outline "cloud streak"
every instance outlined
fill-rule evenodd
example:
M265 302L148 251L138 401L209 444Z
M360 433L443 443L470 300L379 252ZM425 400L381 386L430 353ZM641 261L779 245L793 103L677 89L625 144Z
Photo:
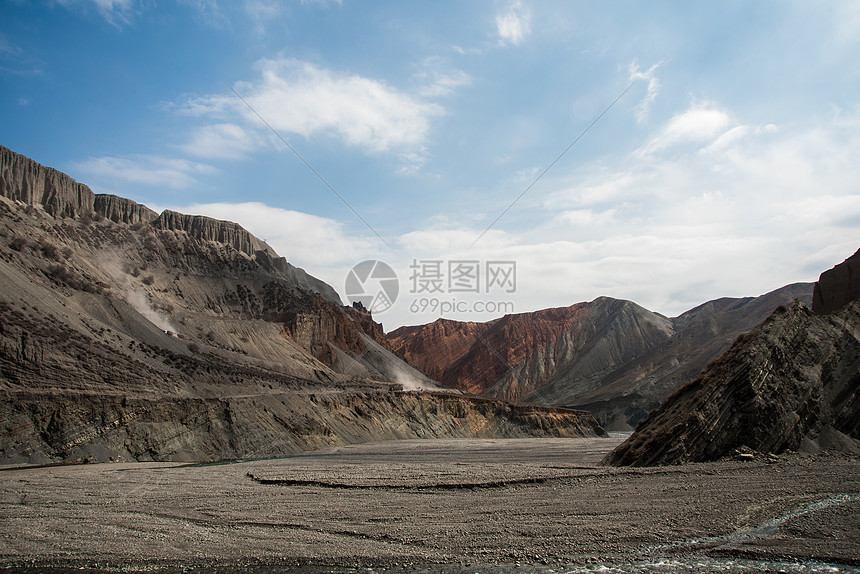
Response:
M660 64L655 64L645 71L641 70L638 63L634 61L628 67L628 77L631 82L636 81L647 81L647 87L646 95L636 108L635 112L635 116L638 123L643 123L648 119L651 108L655 102L660 89L660 83L656 76L656 71Z
M56 0L59 4L71 9L86 11L93 8L106 22L119 29L131 23L134 15L134 0Z

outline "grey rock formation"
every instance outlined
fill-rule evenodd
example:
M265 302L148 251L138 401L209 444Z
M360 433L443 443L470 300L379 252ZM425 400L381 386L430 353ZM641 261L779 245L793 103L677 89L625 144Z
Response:
M181 231L200 241L212 241L231 246L238 251L250 255L260 251L274 256L274 251L266 244L255 237L237 223L220 220L204 216L183 214L165 209L153 223L155 228L164 230Z
M814 312L821 314L831 313L843 307L852 301L860 299L860 249L843 262L822 273L815 287L812 306Z
M336 392L306 390L289 390L257 396L124 398L116 395L45 395L0 392L0 416L12 430L0 439L0 464L49 462L59 460L78 462L89 459L203 461L284 456L332 445L400 439L429 438L562 437L603 435L603 431L584 413L438 394L396 393L375 389Z
M137 203L131 200L110 194L96 194L94 202L94 209L96 213L116 223L123 223L131 225L138 224L148 224L155 220L158 216L156 212L143 205Z
M54 169L45 167L0 145L0 194L10 199L34 206L38 205L55 218L70 217L93 212L94 206L94 193L85 185L79 183L67 175Z
M860 319L860 303L856 302L831 315L817 315L797 301L773 313L761 326L741 337L701 375L682 387L644 421L629 438L605 459L605 464L644 466L715 460L730 455L736 448L776 454L801 448L838 448L860 454L860 340L857 329Z

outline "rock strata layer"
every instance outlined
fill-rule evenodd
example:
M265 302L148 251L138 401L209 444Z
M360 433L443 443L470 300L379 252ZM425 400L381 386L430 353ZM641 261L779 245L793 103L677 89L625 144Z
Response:
M158 216L156 212L143 205L137 203L131 200L110 194L96 194L94 201L94 209L96 213L116 223L123 223L131 225L140 224L148 224L155 220Z
M0 145L0 192L5 197L33 206L38 205L55 218L66 217L92 213L94 209L94 193L87 186L77 182L69 176L54 169L45 167Z
M777 454L787 450L833 448L860 454L860 340L857 328L860 323L860 303L856 302L830 315L818 315L799 303L780 308L759 327L743 336L702 374L681 388L643 422L629 438L605 459L606 464L644 466L715 460L730 455L738 449Z

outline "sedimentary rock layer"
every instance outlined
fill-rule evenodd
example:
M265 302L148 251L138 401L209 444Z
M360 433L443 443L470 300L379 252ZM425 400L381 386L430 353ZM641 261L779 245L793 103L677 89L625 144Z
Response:
M775 454L800 448L838 448L860 453L860 340L857 327L860 322L860 303L854 302L836 313L818 316L800 303L780 308L755 330L741 337L703 373L671 396L638 427L633 435L605 459L606 464L644 466L714 460L728 455L740 448Z

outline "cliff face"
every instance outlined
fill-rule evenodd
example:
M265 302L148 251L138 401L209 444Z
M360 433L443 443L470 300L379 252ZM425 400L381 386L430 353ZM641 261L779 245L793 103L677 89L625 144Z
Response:
M232 222L219 220L203 216L181 214L170 210L164 210L154 222L154 228L184 232L201 241L212 241L232 246L236 250L250 255L260 251L273 254L270 247L252 235L238 224Z
M466 390L471 386L476 385L478 392L482 392L492 380L492 376L488 374L485 378L461 383L457 373L453 366L474 352L475 345L481 341L481 337L492 327L493 322L485 323L462 322L445 319L439 319L429 324L420 326L407 326L396 329L386 336L387 342L394 352L408 363L427 375L451 388L460 388Z
M831 313L843 307L852 301L860 299L860 249L842 263L835 266L831 269L822 273L815 287L812 310L817 313L822 314Z
M87 186L77 182L67 175L0 146L0 196L42 209L56 219L97 215L115 223L131 225L147 225L154 229L183 233L199 242L212 242L228 246L245 255L266 271L289 283L298 289L316 292L332 303L341 304L340 297L332 287L289 263L269 246L236 223L201 216L187 215L167 210L160 215L145 206L128 199L108 194L94 194Z
M158 216L156 212L146 207L131 200L108 194L96 194L94 202L94 211L104 217L116 223L123 223L131 225L138 224L148 224L155 220Z
M681 388L643 422L629 439L604 459L606 464L645 466L716 460L742 447L765 453L779 453L800 448L837 447L860 453L860 344L857 327L860 322L860 305L856 302L831 315L816 315L799 303L780 308L759 327L738 339L731 348L698 377Z
M373 321L369 314L363 314L349 307L335 307L320 297L315 297L295 312L286 314L282 319L285 333L302 347L310 351L313 356L329 366L335 365L338 356L336 350L345 351L358 355L365 351L366 346L362 335L369 334L373 337L382 337L382 326Z
M393 350L419 370L448 386L484 396L587 409L607 428L622 430L632 428L676 388L700 372L709 361L719 356L737 336L761 322L774 308L798 298L807 303L811 300L812 284L794 284L756 298L713 300L671 320L627 301L604 298L563 308L507 316L484 324L440 320L424 326L400 328L387 336Z
M74 217L81 214L94 212L94 194L87 186L78 183L67 175L51 168L45 167L0 145L0 192L4 197L22 202L28 205L38 205L54 217Z

